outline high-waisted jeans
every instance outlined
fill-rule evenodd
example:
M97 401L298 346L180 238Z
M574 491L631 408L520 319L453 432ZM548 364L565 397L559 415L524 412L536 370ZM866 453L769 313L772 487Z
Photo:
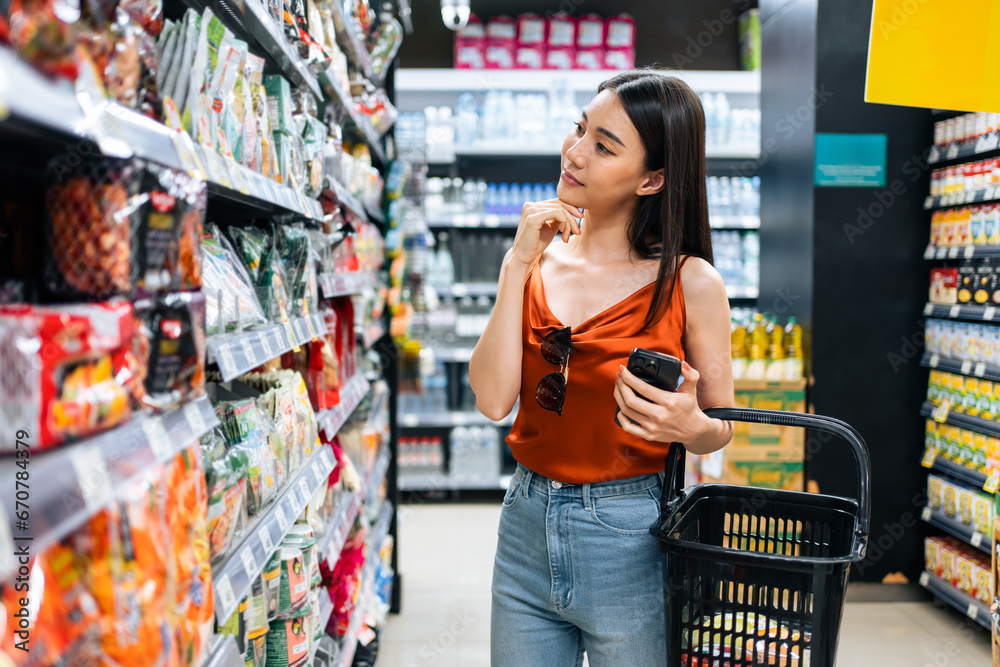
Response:
M519 465L503 501L492 585L491 667L580 667L585 650L591 667L660 667L666 665L664 558L648 529L658 520L661 477L657 474L592 484L573 485L552 481Z

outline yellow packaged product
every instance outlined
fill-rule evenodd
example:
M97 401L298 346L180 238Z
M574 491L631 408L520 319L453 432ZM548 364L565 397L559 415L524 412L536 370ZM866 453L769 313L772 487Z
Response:
M980 493L975 493L972 500L973 506L973 525L976 531L988 536L990 533L990 527L992 523L991 508L992 510L992 500L986 496Z
M975 597L975 581L974 572L975 564L967 555L961 554L955 554L955 587L970 597Z
M962 392L962 407L965 413L975 416L976 407L979 389L979 383L977 378L972 377L964 378Z
M930 508L936 511L940 511L943 503L943 490L942 479L932 475L928 475L928 498L927 503Z
M936 575L938 571L940 552L940 543L938 538L934 537L925 538L925 571Z
M938 554L938 565L937 574L938 578L950 585L955 585L956 557L954 552L950 550L946 542L942 542L939 547Z
M961 434L960 450L959 453L960 457L959 462L963 465L970 465L975 458L974 453L974 432L962 429Z
M958 486L956 490L958 501L958 517L964 525L972 526L973 520L973 498L974 492L964 487Z
M985 419L993 419L992 404L992 399L994 390L992 381L980 379L978 385L978 390L976 408L977 415Z
M981 602L988 605L992 602L991 597L991 583L990 568L977 564L974 568L974 575L976 598Z
M957 491L954 485L947 481L943 482L944 512L949 518L956 518L957 508Z

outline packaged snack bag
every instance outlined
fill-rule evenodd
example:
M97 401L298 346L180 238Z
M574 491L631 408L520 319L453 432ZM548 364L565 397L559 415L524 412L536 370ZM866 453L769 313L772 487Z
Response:
M138 363L133 395L141 406L159 409L169 409L191 401L202 395L205 389L205 299L201 292L173 294L135 301L136 330L133 342L133 352Z
M205 469L208 499L207 526L211 561L215 562L227 554L231 543L245 528L247 521L246 505L248 462L245 452L227 450L221 430L216 428L201 438L201 446Z
M472 13L465 28L457 32L455 36L454 57L454 65L456 69L486 69L486 37L485 28L480 18Z

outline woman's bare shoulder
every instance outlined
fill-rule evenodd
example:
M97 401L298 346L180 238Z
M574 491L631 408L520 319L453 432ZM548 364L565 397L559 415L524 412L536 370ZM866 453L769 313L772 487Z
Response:
M709 262L702 258L691 256L683 264L680 271L680 277L685 299L685 304L689 311L692 307L707 306L718 303L725 303L728 307L728 297L725 286L720 274Z

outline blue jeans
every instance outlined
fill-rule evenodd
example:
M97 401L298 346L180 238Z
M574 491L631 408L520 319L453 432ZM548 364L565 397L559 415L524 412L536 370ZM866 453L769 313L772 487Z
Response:
M658 519L661 479L658 474L584 485L573 485L552 481L519 465L503 501L492 585L491 667L580 667L585 650L591 667L658 667L666 665L664 558L648 530Z

